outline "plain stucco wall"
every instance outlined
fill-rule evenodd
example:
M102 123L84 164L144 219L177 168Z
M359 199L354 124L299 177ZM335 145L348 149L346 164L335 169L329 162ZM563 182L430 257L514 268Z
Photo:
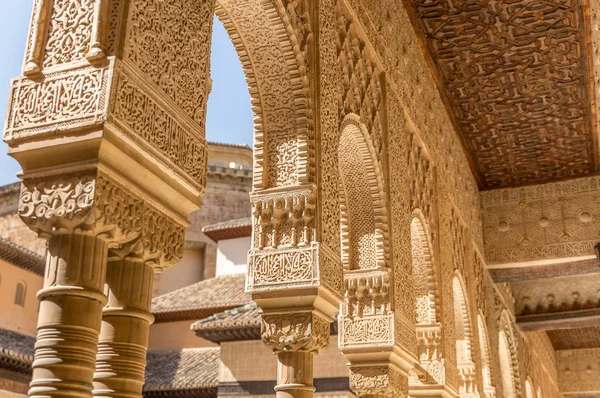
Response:
M219 382L248 381L261 381L276 380L277 357L259 339L249 341L221 342L221 365L219 371ZM329 346L314 357L314 378L348 377L349 373L346 360L338 349L337 342L337 336L331 336Z
M149 350L173 350L185 348L216 347L217 344L196 336L194 332L190 328L193 321L187 320L185 321L157 323L150 326L149 345Z
M243 238L238 238L222 240L218 242L217 253L217 265L216 276L244 273L247 272L247 254L251 247L251 237L241 237Z
M195 283L204 279L204 257L203 250L186 249L182 259L177 265L161 272L155 280L155 285L153 289L153 296L161 295Z
M36 297L37 292L43 287L43 278L30 272L17 267L4 261L0 261L0 328L6 329L30 336L35 336L37 323L38 311L38 301ZM26 291L24 307L15 304L15 297L17 284L22 281L26 284Z

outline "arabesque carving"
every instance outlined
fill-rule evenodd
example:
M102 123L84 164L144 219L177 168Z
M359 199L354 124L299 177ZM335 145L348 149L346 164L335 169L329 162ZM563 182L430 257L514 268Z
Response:
M309 245L316 239L314 219L316 210L316 198L313 187L309 187L281 192L262 192L251 197L254 219L254 240L253 247L257 249L272 248L283 248L300 247Z
M330 321L313 312L299 312L279 314L265 314L262 316L261 329L261 338L266 345L275 352L292 351L317 352L328 346L329 342L330 328Z
M162 267L176 264L183 255L184 239L184 227L134 195L127 189L103 173L91 174L76 175L58 180L26 181L23 186L19 206L19 215L28 226L43 237L61 234L68 234L75 230L94 236L98 236L116 244L123 244L139 239L142 249Z
M474 172L480 175L483 186L488 188L545 182L554 179L588 175L597 171L597 150L594 143L594 129L591 124L593 112L590 105L591 87L587 78L588 60L592 59L591 48L587 43L587 17L583 1L530 3L526 1L497 2L435 2L430 4L419 0L405 0L406 4L430 56L451 116L463 137L463 142L475 165Z
M391 296L390 277L388 271L370 271L357 273L349 273L345 275L345 298L342 307L342 313L339 319L339 348L347 351L357 346L370 347L379 347L383 345L392 346L394 342L394 314L391 309L390 294Z

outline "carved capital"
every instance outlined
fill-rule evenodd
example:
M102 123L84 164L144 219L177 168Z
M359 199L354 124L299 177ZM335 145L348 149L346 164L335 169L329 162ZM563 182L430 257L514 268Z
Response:
M350 389L359 396L374 395L393 398L404 397L408 397L408 379L396 368L392 365L386 364L375 364L373 365L364 365L350 366Z
M298 312L275 314L265 314L262 316L261 329L261 336L264 343L275 352L292 351L317 352L328 346L330 335L330 321L312 311Z
M56 235L69 234L76 230L87 235L97 236L105 240L114 248L127 244L130 251L142 253L144 258L161 266L168 266L177 263L183 254L184 234L184 226L150 205L137 195L102 172L90 172L83 174L28 180L23 183L18 212L22 220L33 230L46 239Z

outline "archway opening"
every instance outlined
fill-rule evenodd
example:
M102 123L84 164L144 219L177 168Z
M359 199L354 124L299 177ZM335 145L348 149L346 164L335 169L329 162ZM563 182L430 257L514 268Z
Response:
M530 378L528 377L525 383L525 386L526 398L535 398L535 394L533 386L533 384Z
M434 272L431 252L423 224L418 217L414 217L411 223L411 243L412 265L412 274L413 290L415 298L416 320L416 325L431 325L437 323L436 304L436 293Z
M504 330L499 331L499 355L501 371L501 376L503 388L503 396L506 398L514 398L516 397L513 373L512 358L508 339Z
M384 223L382 219L384 202L378 181L381 175L377 172L376 159L370 150L363 126L358 121L350 118L351 122L347 123L341 133L338 150L340 181L340 235L342 250L341 257L345 270L358 270L375 269L385 267L384 246Z
M479 313L477 321L478 325L479 347L481 355L481 362L484 393L490 397L495 396L495 389L492 382L491 359L489 347L489 342L487 330L483 314Z
M412 385L419 386L422 382L442 385L445 381L445 372L443 362L443 356L441 348L441 326L437 318L437 285L432 253L426 227L419 212L415 210L415 215L411 222L411 234L412 282L415 311L415 318L419 361L422 368L426 370L425 379L419 380L415 375L411 375L410 381Z
M453 278L453 297L455 325L456 351L457 362L460 378L459 394L463 397L477 395L477 389L475 365L472 353L472 336L467 297L463 284L458 275Z

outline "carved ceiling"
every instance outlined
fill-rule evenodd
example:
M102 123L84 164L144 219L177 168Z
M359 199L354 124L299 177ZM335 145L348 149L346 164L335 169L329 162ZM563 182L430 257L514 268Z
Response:
M448 110L460 135L482 189L523 185L593 174L598 172L591 56L591 36L585 0L405 0L422 43L431 58L432 71L437 79Z

